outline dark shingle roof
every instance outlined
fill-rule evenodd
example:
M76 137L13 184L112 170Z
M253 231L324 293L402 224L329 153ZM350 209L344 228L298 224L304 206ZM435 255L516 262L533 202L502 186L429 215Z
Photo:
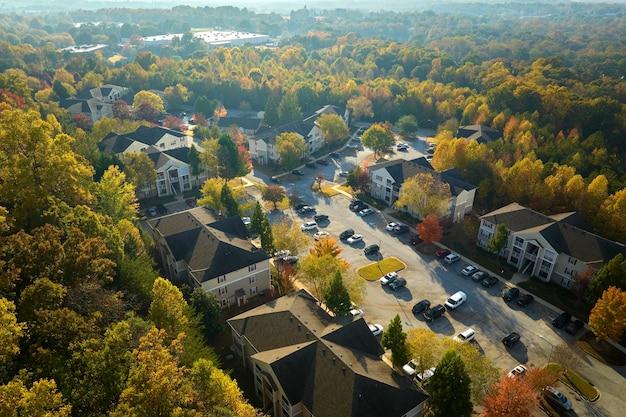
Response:
M228 128L234 125L241 128L248 130L252 130L257 131L260 127L262 123L262 119L258 118L242 117L227 117L219 118L218 126L224 128Z
M98 145L101 152L108 153L113 153L117 154L122 153L130 146L132 145L133 141L125 136L123 135L118 135L114 133L109 133Z
M184 133L170 129L159 126L154 126L150 127L146 126L140 126L133 132L126 134L126 136L132 139L149 145L153 145L157 143L165 134L169 134L178 137L183 137L186 135Z
M266 126L261 126L255 134L257 138L272 142L278 134L286 132L295 132L306 138L307 136L313 128L317 119L324 114L336 114L342 117L345 113L345 108L332 105L326 105L321 108L304 116L301 120L291 122L271 128Z
M164 153L178 160L187 164L191 163L190 162L189 155L190 148L186 147L179 147L181 148L177 148L163 151L163 153Z
M320 308L315 299L303 289L232 318L228 322L237 333L244 336L258 352L253 358L270 366L292 405L302 402L315 417L358 417L401 416L426 400L428 395L419 390L404 377L396 373L380 359L382 349L362 318L342 324L347 318L333 318Z
M472 184L460 178L460 172L454 168L453 168L440 172L439 175L442 181L450 185L451 194L455 196L459 195L463 191L469 191L474 189L477 187Z
M480 125L469 125L465 126L461 126L458 130L456 136L460 138L475 139L478 143L482 143L491 142L497 140L502 137L501 133L496 129L492 128L488 126Z

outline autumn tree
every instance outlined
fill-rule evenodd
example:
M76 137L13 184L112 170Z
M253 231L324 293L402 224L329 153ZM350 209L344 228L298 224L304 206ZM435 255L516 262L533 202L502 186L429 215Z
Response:
M428 214L421 223L418 224L417 229L417 233L421 240L428 244L433 244L431 243L438 242L443 236L443 229L436 214Z
M409 135L417 130L418 127L416 118L412 115L407 115L400 117L396 123L396 125L404 135Z
M54 417L70 417L72 408L64 400L62 394L58 392L56 382L51 379L41 379L34 382L30 388L21 380L16 378L4 385L0 385L0 415L9 417L10 416Z
M400 189L399 196L395 203L396 207L408 210L411 213L423 219L430 214L440 216L446 214L448 210L449 199L451 198L450 186L439 179L434 175L430 173L420 173L405 180Z
M509 233L504 223L499 223L496 227L495 233L489 241L488 244L488 248L490 251L499 255L502 250L506 247Z
M94 193L96 207L102 214L106 214L116 223L124 219L133 221L136 218L138 206L133 185L126 182L126 175L116 166L110 166L104 173L101 179L96 185Z
M188 318L186 314L186 309L187 305L180 290L168 280L161 278L157 278L154 282L152 293L152 302L149 309L149 317L159 329L165 330L170 338L175 338L179 333L185 329L188 323Z
M367 191L369 184L369 176L366 169L360 166L358 166L351 170L348 174L346 181L349 186L355 190L363 192Z
M402 323L398 314L391 321L386 330L384 331L382 339L382 345L386 348L391 350L392 361L394 366L403 366L409 359L409 353L406 341L407 335L402 328Z
M292 132L284 132L276 137L276 150L278 154L281 166L286 169L292 169L299 165L302 159L306 153L308 148L306 143L302 137L296 133Z
M326 236L314 242L312 246L309 251L310 254L320 257L326 255L330 255L335 258L336 258L341 254L342 250L338 245L337 240L330 236Z
M485 399L483 404L485 417L525 417L532 415L538 401L537 393L529 383L528 378L513 378L503 375L500 379L491 389Z
M160 113L164 112L164 104L162 99L156 94L152 92L145 90L139 91L141 92L136 93L133 99L133 107L138 110L142 105L146 105L155 112Z
M327 308L337 315L342 315L348 313L351 308L350 296L343 282L341 273L338 269L324 292L324 299Z
M604 292L611 286L616 287L626 292L626 259L623 254L618 254L599 269L595 275L595 277L589 284L587 292L588 296L592 302L594 302L599 299Z
M297 224L286 221L282 221L272 225L272 234L274 238L274 245L275 250L288 250L293 254L298 254L300 251L308 246L310 242L310 238L307 234L303 233Z
M277 203L281 202L286 196L284 188L278 185L269 185L263 189L262 194L263 201L267 201L273 203L274 210L277 210Z
M464 362L456 352L452 351L448 351L443 357L437 366L432 377L429 379L430 409L433 417L446 417L451 416L466 417L470 417L472 412L473 406L470 397L470 389L471 381L466 371Z
M407 347L411 358L414 358L417 362L417 373L421 374L428 369L435 367L442 353L440 348L441 344L438 335L431 330L426 328L413 328L408 331L407 338Z
M201 145L202 149L199 156L202 167L206 170L209 177L218 177L220 173L221 169L221 163L219 157L219 153L220 146L219 142L217 138L208 138L203 141ZM198 131L198 128L194 129Z
M180 131L184 130L185 126L182 119L172 115L168 115L164 120L163 122L163 126L169 129Z
M12 358L19 353L19 342L24 330L24 325L18 322L15 313L15 304L5 298L0 297L0 363L2 366L6 366Z
M598 214L598 221L602 226L603 231L605 235L618 241L624 241L626 238L626 188L624 188L606 198L600 207Z
M347 102L347 106L351 112L351 116L356 120L371 118L374 114L372 108L372 104L371 100L364 96L358 96L350 98Z
M602 295L596 303L589 316L589 325L596 337L600 340L604 340L608 338L615 340L619 340L626 329L626 291L616 287L610 286Z
M326 143L332 143L337 142L345 138L349 135L349 130L342 117L336 114L328 113L329 114L324 114L318 118L316 122L320 129Z
M207 207L217 212L223 211L223 205L221 201L221 194L224 183L224 180L220 178L208 178L203 184L200 190L201 194L201 198L197 202L198 205L202 205Z
M363 145L373 150L376 158L380 154L385 153L389 151L394 142L393 136L389 129L386 125L379 123L371 125L363 134L361 141Z
M123 170L126 176L126 179L131 183L139 190L152 186L156 181L156 172L154 165L150 159L145 153L137 152L127 153L122 156L122 160L124 168Z

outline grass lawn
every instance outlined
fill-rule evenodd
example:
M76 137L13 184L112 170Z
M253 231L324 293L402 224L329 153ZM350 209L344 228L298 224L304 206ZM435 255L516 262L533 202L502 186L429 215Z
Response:
M549 370L559 375L559 379L565 383L571 386L589 401L596 401L600 394L599 391L589 382L583 377L575 371L568 369L564 369L559 363L550 363L545 367Z
M575 295L570 291L558 285L551 283L547 283L534 278L532 278L517 284L522 288L538 296L564 311L569 313L586 321L589 311L589 307L584 303L577 300Z
M595 337L592 332L588 332L582 336L577 343L577 346L587 353L603 363L614 366L626 366L626 354L625 354L608 343L598 341Z
M355 195L355 191L350 186L346 185L342 185L338 187L337 188L353 196Z
M380 260L382 261L372 263L364 266L358 269L357 272L359 276L368 281L373 281L377 280L387 273L401 270L406 268L406 264L399 259L395 257L391 257Z
M288 197L284 197L281 201L277 203L276 208L278 210L287 210L290 206L289 200ZM266 211L267 210L274 210L274 204L271 202L267 201L263 201L263 205Z

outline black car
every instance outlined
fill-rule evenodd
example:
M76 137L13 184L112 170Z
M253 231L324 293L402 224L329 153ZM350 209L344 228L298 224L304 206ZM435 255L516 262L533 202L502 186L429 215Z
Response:
M423 241L418 237L420 236L415 235L413 236L412 236L409 242L410 245L412 246L416 246Z
M397 291L405 287L407 283L407 281L403 278L397 278L397 279L388 284L389 288L394 291Z
M160 204L156 205L156 210L160 216L161 215L167 214L168 210L164 205Z
M292 174L300 176L302 176L305 174L299 169L295 169L291 171Z
M403 224L397 226L393 228L394 233L398 234L402 234L407 232L410 230L409 226Z
M534 297L530 294L523 294L517 301L517 305L523 307L525 307L532 303L534 301Z
M279 178L275 176L271 176L273 177L270 177L270 182L275 183L277 184L281 182Z
M336 158L340 157L340 154L337 152L331 152L330 155L331 157Z
M565 328L565 331L570 334L574 335L580 331L584 326L583 322L579 320L574 320L567 324Z
M520 292L518 288L513 287L503 291L502 296L503 299L508 302L513 300L519 296Z
M416 315L422 313L427 310L430 306L430 301L426 299L424 299L415 304L412 308L412 313Z
M424 312L423 316L426 320L431 321L432 321L438 318L444 314L446 310L444 306L440 304L439 304L435 306L431 308L430 308Z
M355 233L356 232L352 229L347 229L342 232L341 233L339 236L341 240L345 240L354 235Z
M315 215L313 218L317 223L324 222L328 221L329 218L328 215L322 214L317 214L319 215Z
M564 312L552 320L552 324L555 328L560 329L564 327L570 323L571 319L571 315L568 313Z
M311 168L316 168L316 165L314 161L309 161L311 162L306 162L305 165L306 167Z
M485 279L482 280L481 285L484 287L489 288L493 286L498 282L498 278L497 277L488 275Z
M516 332L511 332L506 336L502 339L502 343L507 347L511 347L517 343L521 338L521 336Z
M350 203L349 208L350 210L356 212L361 210L368 207L367 206L364 202L363 202L359 200L354 200Z
M330 163L325 159L320 159L316 161L317 164L326 166L327 165Z
M378 253L380 249L379 245L375 244L373 244L366 247L365 247L363 251L365 255L369 255L371 254Z
M297 214L298 213L302 215L309 214L314 212L317 210L313 207L304 205L306 206L304 206L297 210Z
M308 205L304 203L296 203L295 205L294 203L293 209L297 211L301 209L306 206Z

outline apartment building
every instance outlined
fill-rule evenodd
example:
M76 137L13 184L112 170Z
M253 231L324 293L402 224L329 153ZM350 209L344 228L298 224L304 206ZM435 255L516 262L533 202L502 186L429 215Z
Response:
M104 117L113 117L113 103L121 99L131 91L127 88L109 84L98 87L89 89L82 92L75 97L71 97L61 100L60 105L68 111L73 116L84 114L88 116L92 123Z

